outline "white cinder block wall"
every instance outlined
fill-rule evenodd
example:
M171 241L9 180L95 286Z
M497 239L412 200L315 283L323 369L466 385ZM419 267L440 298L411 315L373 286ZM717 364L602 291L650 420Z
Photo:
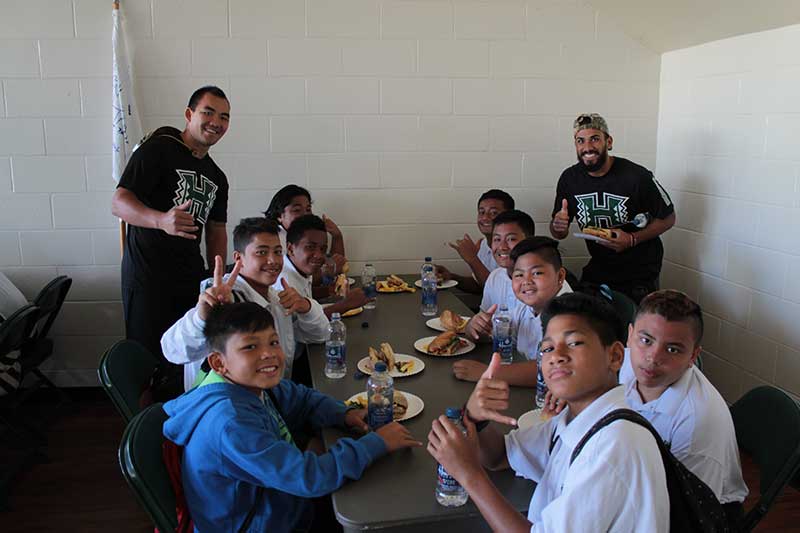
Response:
M133 45L139 102L146 129L168 124L183 127L182 113L190 92L203 84L219 84L232 100L232 123L228 134L212 153L230 179L229 229L241 217L263 212L274 190L291 181L311 188L317 212L329 214L345 231L348 254L357 272L367 259L384 272L414 272L425 254L455 266L461 263L444 243L468 231L475 237L475 206L478 195L492 186L509 190L545 232L559 171L574 161L570 123L578 112L597 111L608 117L619 152L651 167L655 164L660 58L631 40L599 12L575 0L488 1L402 0L122 0ZM111 9L109 0L4 0L0 8L0 268L31 297L53 276L67 273L76 281L55 331L57 355L50 373L63 384L94 384L98 356L124 332L119 293L119 250L116 220L110 215L110 129ZM566 243L572 267L579 271L585 252L582 243Z
M670 190L678 211L677 226L667 234L664 285L680 287L699 300L706 312L705 371L730 402L752 388L767 382L800 396L800 233L800 190L797 185L800 162L796 143L800 134L800 59L795 52L800 46L800 26L737 37L662 55L657 173Z

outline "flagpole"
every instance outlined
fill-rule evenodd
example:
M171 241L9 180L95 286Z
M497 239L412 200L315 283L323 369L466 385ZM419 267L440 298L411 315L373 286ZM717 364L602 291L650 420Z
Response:
M125 221L120 218L119 221L119 234L120 254L121 258L124 254L124 251L126 239L126 225ZM119 0L114 0L112 3L112 10L119 11Z
M112 176L115 181L119 180L130 156L135 148L136 142L141 139L142 133L134 91L134 79L125 36L119 0L113 0L112 5L113 22L112 37L113 61L112 66L113 88L113 100L112 104L113 114L112 159ZM120 254L124 254L127 230L127 225L124 220L119 219Z

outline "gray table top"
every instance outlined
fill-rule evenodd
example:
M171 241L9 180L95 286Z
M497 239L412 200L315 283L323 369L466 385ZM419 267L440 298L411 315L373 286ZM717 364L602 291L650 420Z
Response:
M491 344L478 344L473 352L459 357L433 357L415 351L413 344L415 340L438 333L425 325L427 318L420 314L420 292L413 293L379 294L376 310L367 310L356 316L343 319L347 327L347 376L337 380L324 378L324 345L309 345L310 366L315 389L343 400L366 389L366 379L355 379L357 361L367 355L369 346L378 347L380 342L389 342L397 353L414 355L425 362L425 370L417 375L395 379L395 389L412 393L423 399L425 406L421 414L403 423L417 439L426 443L433 419L444 413L447 406L463 406L475 384L457 380L452 373L452 363L462 357L488 362L491 355ZM435 501L436 462L423 447L394 453L384 457L367 469L360 480L348 483L332 495L338 520L348 529L361 529L430 523L474 516L481 521L478 510L472 502L457 508L444 508ZM534 486L531 482L515 476L511 470L490 473L494 483L520 512L527 511ZM510 416L518 416L533 408L534 390L512 387ZM438 296L439 310L449 309L464 315L472 314L449 290L441 290ZM337 429L328 429L322 433L328 447L345 433ZM369 324L368 328L361 327L364 322Z

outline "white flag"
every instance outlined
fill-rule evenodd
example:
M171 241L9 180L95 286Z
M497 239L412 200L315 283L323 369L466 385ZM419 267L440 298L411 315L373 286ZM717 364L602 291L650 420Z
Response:
M113 87L112 104L113 125L112 132L112 178L118 182L124 170L128 160L136 145L142 139L142 129L135 97L131 62L128 53L128 48L124 30L124 22L119 2L114 2L112 13L113 22L112 39L113 70L112 75L112 83Z

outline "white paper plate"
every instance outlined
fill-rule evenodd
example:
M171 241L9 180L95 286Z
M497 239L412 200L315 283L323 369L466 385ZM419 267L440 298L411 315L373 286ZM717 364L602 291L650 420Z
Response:
M404 373L399 372L395 367L390 370L390 376L394 378L398 378L410 376L420 373L425 367L424 362L418 358L410 355L395 353L395 360L398 362L413 361L414 365L410 372ZM372 370L368 364L370 360L369 357L364 357L356 363L358 368L363 374L372 375Z
M347 280L348 280L348 284L352 286L352 285L356 283L356 279L351 277L348 277Z
M461 347L454 353L450 355L433 354L427 351L428 346L437 336L431 336L429 337L425 337L417 340L414 344L415 349L423 353L434 356L443 357L450 357L465 354L475 349L475 344L471 341L463 337L459 337L461 340L466 342L466 345Z
M598 236L579 232L575 232L577 233L573 233L573 236L583 239L592 241L601 242L611 242L606 239L604 239Z
M450 288L454 287L458 285L458 281L450 279L452 280L447 280L437 283L437 289L441 290ZM414 283L417 288L422 288L422 282L418 279Z
M545 422L541 417L542 409L538 408L527 412L521 415L517 420L517 424L519 429L525 429Z
M410 419L420 414L424 408L424 402L420 397L405 391L401 391L408 401L408 408L404 416L395 420L399 422ZM345 401L346 404L352 401L358 401L366 407L367 401L367 396L365 391L352 396Z
M441 322L440 317L436 317L426 321L426 325L432 329L443 332L446 331ZM461 318L468 320L472 317L466 316L462 315Z

